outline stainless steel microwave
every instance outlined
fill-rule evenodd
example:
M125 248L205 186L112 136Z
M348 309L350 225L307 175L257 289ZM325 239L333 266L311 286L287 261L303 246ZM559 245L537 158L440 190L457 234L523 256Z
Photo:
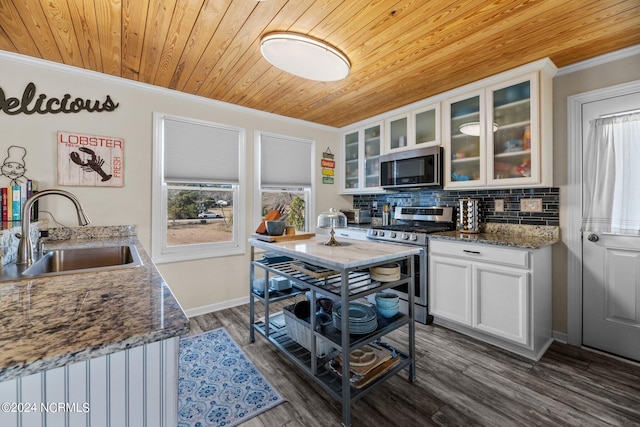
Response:
M429 186L440 187L442 183L442 147L427 147L414 150L403 151L386 155L380 157L380 177L381 187L386 188L401 188L424 187Z

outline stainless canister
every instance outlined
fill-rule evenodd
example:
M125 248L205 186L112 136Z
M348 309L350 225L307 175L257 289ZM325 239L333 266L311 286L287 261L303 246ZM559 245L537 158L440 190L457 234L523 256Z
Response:
M480 199L468 198L463 199L459 199L458 216L458 231L465 233L480 233L481 216L480 207Z
M383 212L382 217L382 225L385 226L389 225L390 223L390 212Z

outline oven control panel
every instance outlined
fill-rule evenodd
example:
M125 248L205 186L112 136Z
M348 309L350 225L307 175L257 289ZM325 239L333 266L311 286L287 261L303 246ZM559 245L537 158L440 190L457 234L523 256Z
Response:
M416 245L420 245L425 246L427 243L427 238L426 234L388 230L377 229L373 228L368 230L367 237L371 239Z
M395 223L390 225L374 227L367 231L367 238L376 240L416 245L427 246L427 234L444 231L453 230L455 226L453 219L453 207L395 207Z

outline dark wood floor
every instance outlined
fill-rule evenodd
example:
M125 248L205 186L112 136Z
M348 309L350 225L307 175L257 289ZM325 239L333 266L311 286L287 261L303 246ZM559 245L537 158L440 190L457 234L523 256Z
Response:
M416 325L416 357L417 381L411 384L403 372L352 405L352 426L359 426L523 426L640 426L640 364L623 361L595 352L555 342L540 361L534 362L436 325ZM248 421L244 426L324 427L342 425L341 406L257 333L255 343L249 343L248 322L248 305L199 316L191 319L191 335L223 326L283 397L286 402ZM407 331L403 328L387 338L389 342L403 342Z

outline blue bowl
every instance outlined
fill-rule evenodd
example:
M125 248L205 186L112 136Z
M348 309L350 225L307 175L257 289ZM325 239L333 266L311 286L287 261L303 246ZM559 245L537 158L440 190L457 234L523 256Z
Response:
M386 318L390 318L396 315L399 311L399 305L394 306L396 307L391 307L387 308L383 307L377 307L377 310L380 314L381 315Z
M389 292L380 292L375 295L376 306L384 308L392 308L398 305L399 301L399 297L397 294Z

